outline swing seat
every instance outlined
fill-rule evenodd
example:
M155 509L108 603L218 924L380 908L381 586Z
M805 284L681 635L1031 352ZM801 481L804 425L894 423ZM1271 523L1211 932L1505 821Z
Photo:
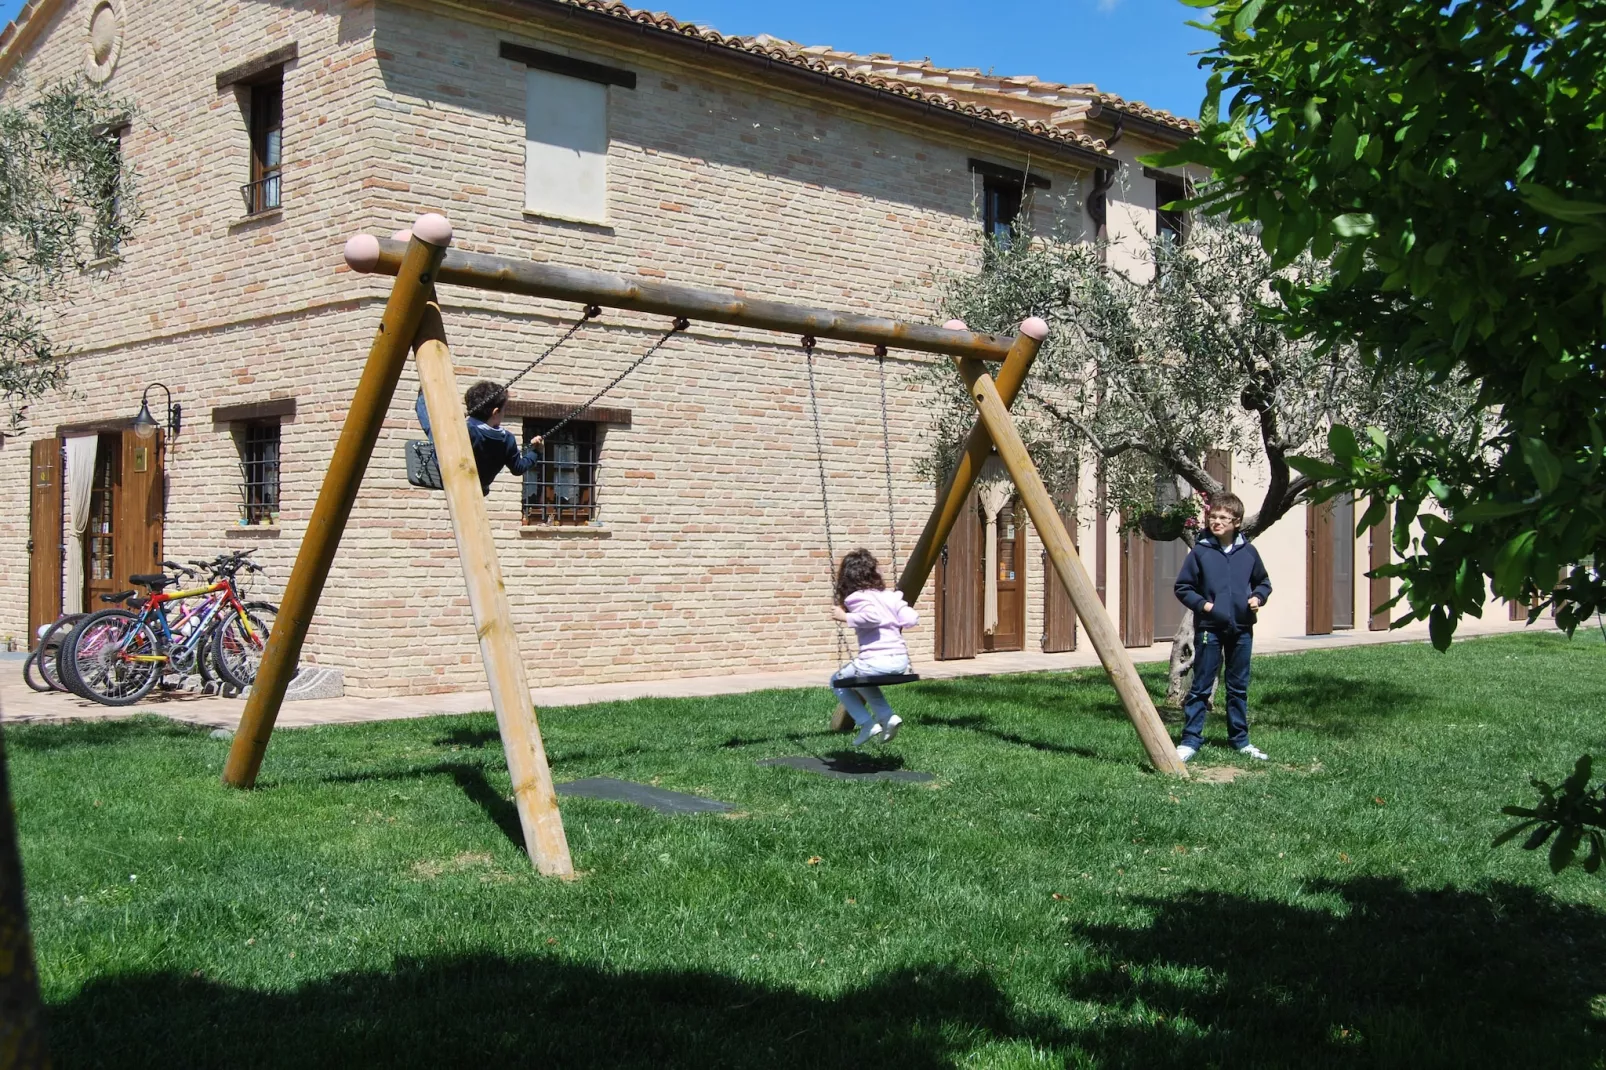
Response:
M887 674L860 676L842 676L833 678L833 686L860 687L883 687L918 682L922 678L913 672L903 674Z
M430 440L409 440L406 446L406 466L408 482L413 486L434 490L443 490L443 484L435 448Z

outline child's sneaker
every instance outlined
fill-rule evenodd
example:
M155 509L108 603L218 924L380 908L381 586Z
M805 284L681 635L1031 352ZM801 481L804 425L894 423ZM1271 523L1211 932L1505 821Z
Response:
M861 727L854 739L852 745L857 748L874 739L882 738L884 734L882 726L872 721Z
M891 742L897 734L903 722L900 716L893 714L885 721L880 723L882 730L879 741L883 743Z
M1179 745L1176 750L1178 759L1184 763L1188 762L1197 754L1197 749L1191 746L1185 745Z
M1246 757L1258 760L1268 760L1269 756L1263 751L1251 744L1247 744L1237 749L1238 753Z

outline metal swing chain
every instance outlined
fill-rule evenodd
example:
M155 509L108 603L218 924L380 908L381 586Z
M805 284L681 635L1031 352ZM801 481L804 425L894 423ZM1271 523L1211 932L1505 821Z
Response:
M539 365L573 336L588 321L601 315L601 307L595 304L589 304L585 306L582 318L570 326L568 330L533 361L504 384L504 389L510 389L518 381Z
M887 396L885 362L887 355L886 345L877 345L875 349L878 365L885 478L887 496L891 574L896 583L899 575L893 481L893 469L890 451L890 427Z
M549 429L542 433L542 439L550 439L561 429L588 409L644 363L675 334L689 328L691 322L684 317L677 317L670 328L641 355L606 385L583 403L570 410Z
M827 567L828 582L832 588L834 601L836 563L831 526L821 418L819 410L814 365L816 339L811 335L803 335L800 341L805 350L812 421L816 445L821 500L828 554ZM839 662L846 650L846 636L841 621L834 621L837 637L837 653Z

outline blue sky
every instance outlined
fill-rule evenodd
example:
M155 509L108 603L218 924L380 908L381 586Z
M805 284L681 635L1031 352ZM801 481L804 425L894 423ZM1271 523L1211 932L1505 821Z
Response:
M1191 118L1196 117L1205 79L1191 54L1209 45L1210 37L1185 25L1199 13L1176 0L1046 0L1015 8L951 0L663 0L632 0L633 6L646 6L732 34L766 33L808 44L825 44L862 53L884 52L901 59L929 58L940 66L968 67L1066 82L1094 82L1102 89ZM14 17L23 0L0 0L0 25Z

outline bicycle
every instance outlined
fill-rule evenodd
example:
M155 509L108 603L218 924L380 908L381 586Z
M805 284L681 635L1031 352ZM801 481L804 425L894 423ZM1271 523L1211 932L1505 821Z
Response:
M254 667L237 652L263 642L266 626L261 614L277 610L268 603L252 603L260 608L253 610L240 600L233 580L240 570L262 571L246 559L251 550L223 555L210 562L192 562L213 572L211 580L204 586L172 591L182 577L163 573L132 575L129 580L150 590L135 609L112 608L91 614L78 623L62 647L58 662L63 681L79 695L107 705L129 705L144 698L168 672L205 674L208 662L226 684L241 690L254 678ZM229 628L231 657L217 658L223 628ZM162 564L186 576L198 575L197 571L170 561ZM175 621L169 619L169 607L175 603L184 606Z

